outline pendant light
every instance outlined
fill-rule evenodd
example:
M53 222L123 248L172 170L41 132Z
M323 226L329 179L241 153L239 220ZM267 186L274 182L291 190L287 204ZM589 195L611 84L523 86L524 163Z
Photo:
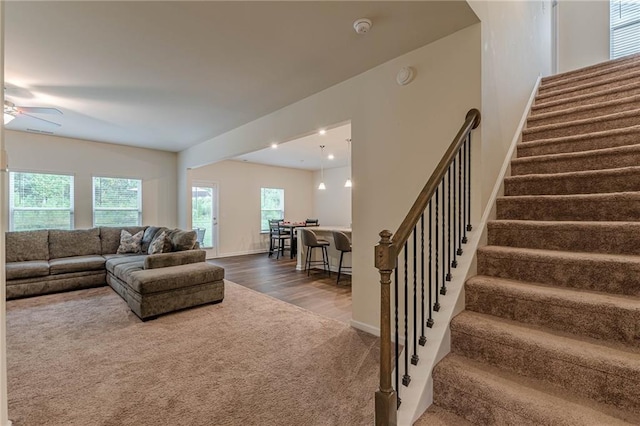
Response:
M344 185L344 187L349 188L353 187L352 186L351 175L351 138L347 138L349 139L346 139L348 146L348 160L349 176Z
M320 145L321 153L321 181L318 187L319 190L325 190L326 188L325 184L324 183L324 175L323 166L324 150L325 146L324 145Z

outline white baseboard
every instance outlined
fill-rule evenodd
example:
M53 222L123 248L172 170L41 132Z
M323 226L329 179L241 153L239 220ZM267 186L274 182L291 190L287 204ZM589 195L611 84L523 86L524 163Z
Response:
M350 322L350 324L352 327L357 329L368 333L378 337L380 336L380 332L379 328L371 326L371 325L357 321L352 319Z
M255 250L251 250L235 252L218 254L214 257L208 258L208 260L211 259L230 257L238 256L255 254L268 253L268 249L253 249Z

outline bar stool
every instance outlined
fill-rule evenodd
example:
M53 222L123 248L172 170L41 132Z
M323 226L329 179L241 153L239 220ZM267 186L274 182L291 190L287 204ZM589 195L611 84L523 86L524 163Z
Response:
M291 241L291 237L290 233L286 232L280 227L279 220L269 220L270 238L269 257L271 257L274 251L277 251L277 258L278 260L281 252L284 256L284 250L291 250L291 245L288 246L285 244L287 240Z
M348 253L352 252L352 244L349 238L345 233L338 231L334 231L332 232L334 240L335 248L341 252L340 256L339 267L338 271L337 284L339 284L340 277L343 266L342 267L344 253ZM351 267L345 267L343 268L351 271Z
M322 263L324 271L328 272L330 277L330 270L328 258L327 248L329 245L329 241L322 239L318 239L314 232L305 228L300 228L301 238L302 244L306 247L305 268L303 269L307 270L309 277L312 264ZM312 260L313 248L321 248L323 259L322 261L318 260Z

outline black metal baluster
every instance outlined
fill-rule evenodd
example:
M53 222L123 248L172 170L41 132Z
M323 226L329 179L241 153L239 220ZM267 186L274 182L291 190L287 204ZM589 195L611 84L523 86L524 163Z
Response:
M452 265L453 268L457 268L458 264L457 259L458 254L457 253L457 217L456 213L457 209L457 184L456 182L457 178L456 171L456 167L457 161L455 156L454 158L451 170L452 175L453 189L453 198L452 202L453 208L452 215L453 219L453 239L452 252L453 256Z
M397 406L399 407L401 402L400 398L399 379L400 366L399 363L399 329L398 306L399 299L398 292L399 288L398 281L398 266L394 270L394 299L395 304L394 308L395 322L395 368L396 372L395 377L395 389L397 397ZM396 258L396 260L396 266L398 263Z
M441 201L442 205L442 223L441 227L442 235L441 241L442 247L442 281L439 293L444 296L446 293L446 281L448 276L447 271L448 259L447 261L448 252L448 248L445 244L445 229L446 215L445 192L445 180L443 176L442 187Z
M425 291L424 286L425 282L424 277L424 262L425 258L424 253L424 211L421 216L421 254L420 258L421 268L421 335L419 341L420 346L424 346L426 342L425 331ZM430 208L430 202L429 205Z
M435 247L435 284L434 288L435 296L435 303L433 306L433 311L438 312L440 308L439 299L438 287L439 257L439 228L438 224L439 218L439 199L438 195L439 189L439 185L435 191L435 202L436 200L435 209L435 241L434 239Z
M433 245L432 232L432 200L429 201L429 253L428 280L429 302L429 317L426 324L428 328L432 328L434 322L432 314L432 306L435 310L435 308L432 303L433 292L432 257L432 249ZM435 196L436 198L436 204L437 202L437 188L436 190Z
M464 183L463 187L465 192L463 199L464 203L463 214L464 219L463 230L463 234L462 243L466 244L468 241L466 233L467 233L467 207L469 204L468 180L467 167L467 157L468 159L467 150L467 139L463 144L462 151L464 156L463 175Z
M457 154L458 160L458 222L458 246L457 253L460 257L463 253L462 244L462 226L463 228L462 219L463 200L462 185L462 148L461 146Z
M417 312L417 255L416 257L417 249L417 226L414 226L413 235L413 308L414 312L413 313L413 336L414 340L413 349L413 354L411 358L411 362L413 365L417 365L419 360L417 353L417 344L418 346L417 335L418 331L417 322L418 317Z
M467 216L467 224L466 231L472 231L471 218L471 178L471 135L469 134L466 141L467 145L468 155L467 163L468 171L468 195Z
M451 271L452 263L452 254L453 252L451 242L451 211L452 207L451 200L451 166L448 167L447 174L447 196L448 200L447 219L447 257L448 255L447 270L446 281L451 281L452 277ZM442 294L446 294L446 286L442 286L444 290L440 290L445 292Z
M408 375L409 364L408 347L409 343L408 330L408 311L409 307L408 298L408 241L404 246L404 355L405 353L404 359L405 373L403 376L402 382L404 386L408 386L411 380L409 373Z

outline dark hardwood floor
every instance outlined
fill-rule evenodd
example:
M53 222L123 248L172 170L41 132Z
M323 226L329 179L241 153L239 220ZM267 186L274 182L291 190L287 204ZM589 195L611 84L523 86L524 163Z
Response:
M351 294L351 275L341 275L340 285L336 285L337 274L332 272L330 277L320 270L313 270L308 278L306 271L296 271L296 259L282 258L278 260L268 257L266 253L261 254L211 259L207 261L225 268L225 278L236 283L262 293L309 310L324 316L346 322L350 322L352 301Z

